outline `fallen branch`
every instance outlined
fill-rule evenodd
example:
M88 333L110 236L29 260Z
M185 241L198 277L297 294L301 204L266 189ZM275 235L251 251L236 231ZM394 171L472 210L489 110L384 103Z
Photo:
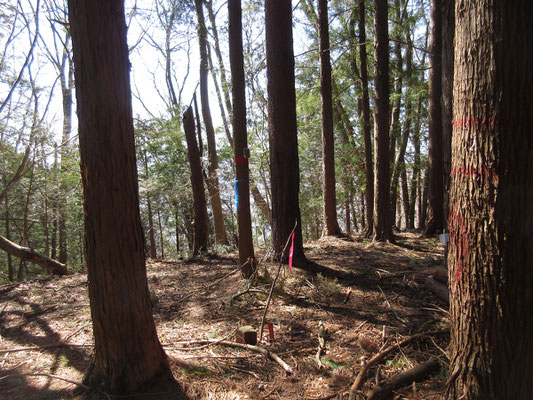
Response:
M80 382L61 377L54 375L43 373L13 373L15 374L10 374L0 377L0 381L1 380L11 377L28 376L41 376L64 381L78 386L86 390L90 390L90 388L86 385Z
M73 273L68 270L66 265L59 262L37 252L34 249L20 246L4 237L0 235L0 248L10 254L20 259L29 261L40 266L45 268L52 273L58 275L69 275Z
M431 331L419 333L412 336L401 341L396 344L390 346L384 350L378 353L373 357L362 367L350 389L349 400L356 400L356 394L362 385L363 379L367 371L374 365L397 348L407 344L417 339L422 337L446 333L449 331L447 330L439 330L435 331Z
M68 347L92 347L95 345L93 344L71 344L65 343L63 344L56 344L52 345L36 346L19 348L0 350L0 354L3 354L17 352L31 351L49 349L53 348Z
M298 222L296 219L294 227L290 234L284 247L281 253L280 258L279 266L275 277L272 283L271 288L269 293L260 325L258 341L260 342L262 341L264 326L268 308L271 300L276 283L281 271L283 263L283 257L291 241L292 236L297 226Z
M431 374L440 369L440 362L435 358L433 358L408 370L398 374L382 382L370 390L367 394L367 400L390 400L394 395L393 391L403 387L409 385L413 382L419 382L427 378Z
M224 340L212 340L206 339L190 342L187 343L194 344L219 345L231 347L235 347L245 349L262 354L266 356L276 362L286 371L287 375L291 375L293 372L292 368L285 362L276 354L262 347L258 346L240 343L232 342Z
M231 297L230 304L236 299L241 296L248 293L259 293L263 294L268 295L268 292L258 288L250 287L236 294Z
M325 349L325 345L326 337L327 334L322 321L319 322L318 332L317 337L318 335L318 345L317 352L315 356L316 361L319 369L321 369L324 367L321 361L321 356Z

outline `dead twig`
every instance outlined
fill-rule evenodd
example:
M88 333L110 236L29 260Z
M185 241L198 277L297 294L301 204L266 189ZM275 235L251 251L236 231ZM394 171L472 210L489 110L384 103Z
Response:
M231 271L220 278L218 279L206 286L204 286L204 290L207 290L214 286L221 281L226 278L232 275L241 270L241 268L249 262L250 261L246 261L243 265L236 268ZM195 295L196 293L197 292L192 292L187 295L184 296L177 301L181 302Z
M11 377L28 376L41 376L50 378L64 381L78 386L86 390L87 390L91 389L86 385L80 382L72 380L58 376L44 373L13 373L15 374L10 374L0 377L0 381L1 380Z
M378 287L381 292L382 293L389 308L393 313L397 320L401 322L402 324L407 325L407 323L404 319L400 318L393 308L392 307L386 295L380 286L378 284Z
M231 297L230 304L236 299L241 296L248 293L259 293L263 294L268 295L268 292L258 288L250 287L236 294Z
M19 348L0 350L0 354L3 354L16 352L31 351L63 347L92 347L95 345L93 344L72 344L64 343L62 344L56 344L52 345L38 346Z
M283 257L287 249L298 223L297 219L293 228L281 253L280 258L279 266L275 277L272 283L268 298L266 303L260 326L258 341L261 342L262 340L265 321L266 316L268 309L276 283L281 271L283 264Z
M244 349L259 353L264 355L276 362L284 369L287 375L291 375L293 372L292 368L285 362L276 354L265 348L258 346L248 344L232 342L224 340L211 340L207 339L205 340L200 340L188 343L202 344L211 345L219 345L231 347L235 347Z
M396 344L392 345L381 351L374 356L362 367L350 389L349 400L355 400L357 391L359 390L362 384L364 376L369 369L383 358L393 351L398 347L405 345L419 338L434 335L446 333L449 331L447 330L437 330L435 331L431 331L419 333L412 336L401 341Z

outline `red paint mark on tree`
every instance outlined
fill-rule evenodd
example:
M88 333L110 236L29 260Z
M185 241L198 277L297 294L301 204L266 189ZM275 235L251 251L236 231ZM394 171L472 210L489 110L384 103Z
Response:
M496 118L491 117L489 118L473 118L457 119L452 121L452 126L455 128L475 127L486 126L490 126L491 128L495 127L496 123Z
M457 213L455 207L451 206L449 214L449 222L450 242L454 244L457 254L456 252L457 263L454 270L454 279L456 284L460 286L462 285L462 279L464 271L464 263L469 259L470 253L470 248L467 233L466 223L461 215Z
M498 174L494 168L482 167L471 167L459 166L455 166L451 168L451 176L461 176L478 177L482 177L489 178L495 181L498 179Z

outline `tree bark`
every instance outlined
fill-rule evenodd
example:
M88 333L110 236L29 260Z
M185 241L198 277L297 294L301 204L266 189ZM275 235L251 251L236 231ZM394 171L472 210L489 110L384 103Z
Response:
M275 258L279 259L285 244L296 222L293 259L295 266L305 268L309 265L304 254L299 203L299 167L297 133L296 106L293 44L292 33L292 6L290 0L265 0L265 7L268 110L272 204L272 246ZM282 261L287 261L289 254L285 254Z
M368 72L366 46L365 11L364 0L359 0L359 44L360 66L362 93L363 136L365 153L365 189L366 215L366 221L368 221L365 234L368 238L373 235L373 224L374 184L374 178L372 146L371 126L368 83Z
M69 0L69 17L73 43L82 177L83 187L86 253L91 311L95 343L94 354L83 383L93 389L113 394L139 394L172 389L176 398L183 398L181 390L173 378L166 356L158 339L153 318L146 274L145 251L139 208L138 179L137 173L129 75L130 66L126 38L126 26L123 0Z
M533 96L532 53L533 33L533 9L529 0L502 2L487 0L462 0L456 2L452 154L450 201L449 283L450 289L451 352L450 376L446 399L494 400L499 399L531 399L530 384L533 380L533 319L527 316L533 307L533 171Z
M443 166L443 212L444 224L445 230L448 225L449 203L450 176L451 168L451 145L452 129L453 85L454 42L455 14L454 12L455 0L443 0L442 37L442 97L441 101L442 115L442 140L443 146L442 150Z
M192 245L193 255L201 251L207 251L209 246L209 219L207 209L207 204L205 196L204 184L200 155L196 141L195 132L195 123L193 113L190 106L183 116L183 122L187 145L188 156L191 173L191 183L193 195L193 225L194 229L193 236Z
M329 33L329 28L327 4L327 0L318 0L318 28L319 44L320 66L320 83L322 114L322 145L323 167L323 213L324 219L323 236L338 235L341 233L337 219L336 201L335 180L335 151L333 123L332 88Z
M443 163L442 152L443 148L442 135L442 111L441 107L442 85L442 0L431 0L430 39L429 80L429 92L428 97L429 119L428 123L429 133L429 150L428 148L429 166L428 211L427 220L424 231L425 235L432 235L443 231L444 227L444 217L443 198L444 194L443 185Z
M242 21L241 0L229 0L228 4L229 30L229 43L232 85L232 93L233 113L232 113L234 148L236 201L238 228L238 238L239 260L243 276L248 278L256 271L256 264L254 252L250 210L249 169L248 161L249 153L247 141L245 83L242 37Z
M374 187L373 240L393 240L390 210L390 167L389 112L390 108L389 97L389 51L388 20L388 0L375 0L375 36L374 40L375 48L375 145L375 163L376 173L374 183Z

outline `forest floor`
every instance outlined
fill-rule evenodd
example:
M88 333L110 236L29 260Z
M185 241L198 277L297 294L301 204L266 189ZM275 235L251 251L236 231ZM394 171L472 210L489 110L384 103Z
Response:
M361 390L364 394L379 381L409 369L433 357L439 360L441 369L422 382L405 387L394 394L394 399L441 399L447 373L448 319L447 305L424 288L423 283L435 266L443 263L443 248L436 239L423 238L413 233L397 233L397 243L374 243L360 236L350 238L325 238L305 245L306 256L323 271L317 275L294 268L290 271L283 267L265 319L272 324L273 341L267 326L258 345L275 353L291 367L292 373L288 374L279 364L262 354L218 343L206 346L193 342L207 339L234 341L235 329L248 324L259 330L271 282L278 269L278 263L260 262L256 291L234 296L248 288L249 283L239 275L236 255L206 256L193 260L149 260L148 279L159 337L168 355L175 376L192 399L346 399L350 386L363 365L385 348L421 332L444 330L445 334L425 335L389 353L365 374ZM0 400L72 399L76 382L81 382L91 356L93 342L86 274L63 277L53 277L0 286ZM321 320L325 329L325 350L320 358L322 369L317 364L318 332Z

